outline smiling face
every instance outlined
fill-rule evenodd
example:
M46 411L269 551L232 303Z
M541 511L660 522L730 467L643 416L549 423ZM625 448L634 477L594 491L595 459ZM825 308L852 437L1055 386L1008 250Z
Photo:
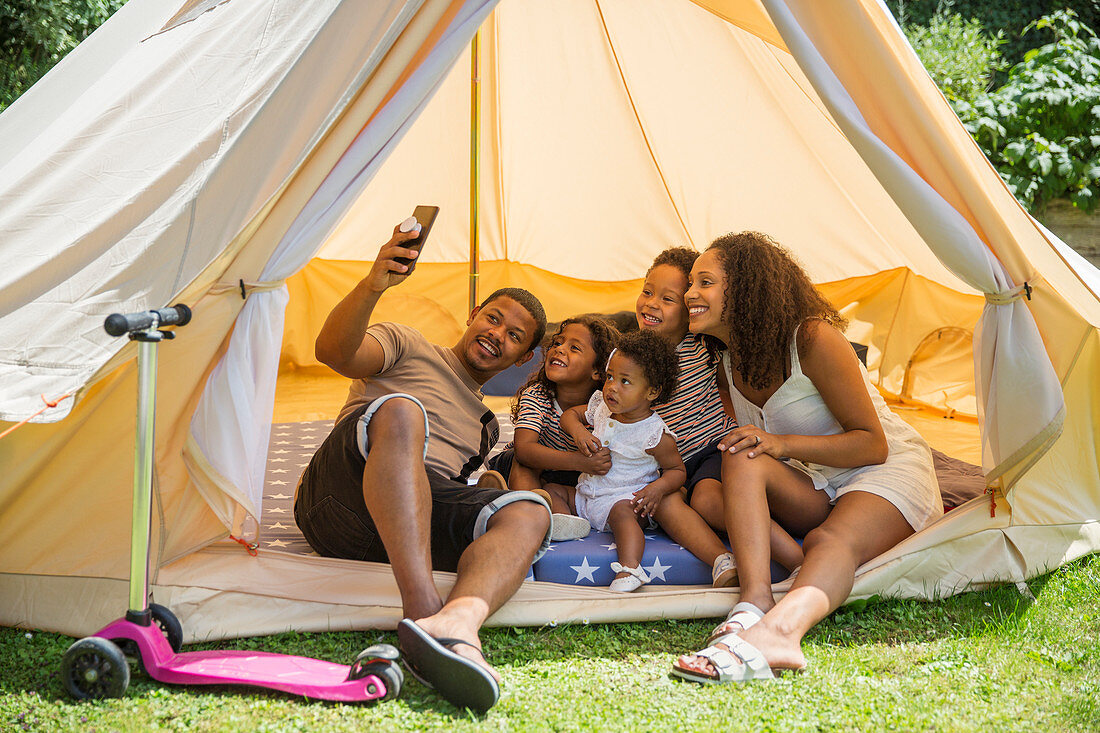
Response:
M718 338L725 343L729 341L730 328L723 322L722 317L726 296L725 269L716 249L708 249L696 261L693 266L689 286L685 296L689 319L689 329L694 333L710 335Z
M470 374L479 384L483 384L494 375L514 364L523 364L532 357L533 336L537 326L534 318L528 310L510 297L500 296L473 310L467 323L468 327L453 350Z
M591 382L599 385L600 373L595 364L596 354L591 333L585 325L580 323L569 323L554 337L546 353L545 372L547 379L559 385L581 385Z
M658 396L658 390L652 387L646 378L642 367L632 359L616 351L609 360L606 377L602 391L604 399L611 413L631 421L648 417L651 402Z
M647 275L641 292L636 303L636 317L639 328L653 331L674 345L679 344L688 331L688 316L684 301L684 295L687 288L687 279L677 267L666 264L654 266Z

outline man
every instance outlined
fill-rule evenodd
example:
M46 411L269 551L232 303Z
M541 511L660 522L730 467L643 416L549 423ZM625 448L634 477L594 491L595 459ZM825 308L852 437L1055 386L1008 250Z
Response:
M485 619L511 597L549 541L550 509L537 494L468 485L467 478L478 468L500 433L494 414L483 404L480 386L501 370L527 362L544 334L547 319L539 300L523 289L505 289L495 292L470 314L467 330L453 347L433 346L416 329L393 323L369 323L382 292L406 279L415 263L406 266L394 258L416 258L419 252L405 245L420 235L417 229L404 234L398 227L379 253L369 273L330 313L316 341L317 358L354 382L334 428L306 468L295 496L295 519L312 547L321 555L391 563L402 599L404 619L397 630L405 661L410 670L455 705L485 711L499 698L499 676L482 657L478 631ZM444 604L433 582L432 569L458 572L456 582Z

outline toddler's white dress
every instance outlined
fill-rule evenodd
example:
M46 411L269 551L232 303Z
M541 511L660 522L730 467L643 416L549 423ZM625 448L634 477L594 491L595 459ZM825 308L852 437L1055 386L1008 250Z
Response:
M674 436L656 411L649 417L634 423L624 423L613 419L600 391L595 391L590 399L585 415L594 435L611 453L612 468L604 475L581 474L578 480L575 501L578 515L586 519L596 531L606 530L609 513L613 505L620 500L633 498L634 493L658 478L660 474L658 461L646 451L658 445L664 433Z

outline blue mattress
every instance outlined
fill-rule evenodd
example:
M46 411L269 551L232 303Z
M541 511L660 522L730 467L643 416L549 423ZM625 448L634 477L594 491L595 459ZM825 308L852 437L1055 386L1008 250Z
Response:
M608 586L615 575L609 565L617 559L613 535L609 532L594 532L582 539L551 543L549 550L534 566L534 579L541 581L586 586ZM711 568L657 529L645 532L646 540L641 567L652 578L650 585L711 585ZM772 562L772 580L777 583L789 576L789 572Z

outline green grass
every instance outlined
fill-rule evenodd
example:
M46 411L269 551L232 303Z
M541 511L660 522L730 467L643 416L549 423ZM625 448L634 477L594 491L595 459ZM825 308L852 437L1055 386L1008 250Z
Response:
M0 730L357 731L428 729L475 730L967 730L1100 730L1100 556L1092 556L1028 582L1034 602L1012 585L935 602L889 601L837 612L806 637L805 649L811 665L804 675L744 686L701 686L672 680L666 675L675 655L696 647L708 632L714 620L488 630L483 634L489 658L504 676L502 701L483 718L454 708L409 677L400 699L373 705L340 705L306 701L277 693L236 688L181 688L156 684L136 672L123 699L80 703L69 700L59 680L58 664L71 639L55 634L0 628ZM395 642L393 633L289 634L187 648L263 649L349 662L360 649L379 640Z

